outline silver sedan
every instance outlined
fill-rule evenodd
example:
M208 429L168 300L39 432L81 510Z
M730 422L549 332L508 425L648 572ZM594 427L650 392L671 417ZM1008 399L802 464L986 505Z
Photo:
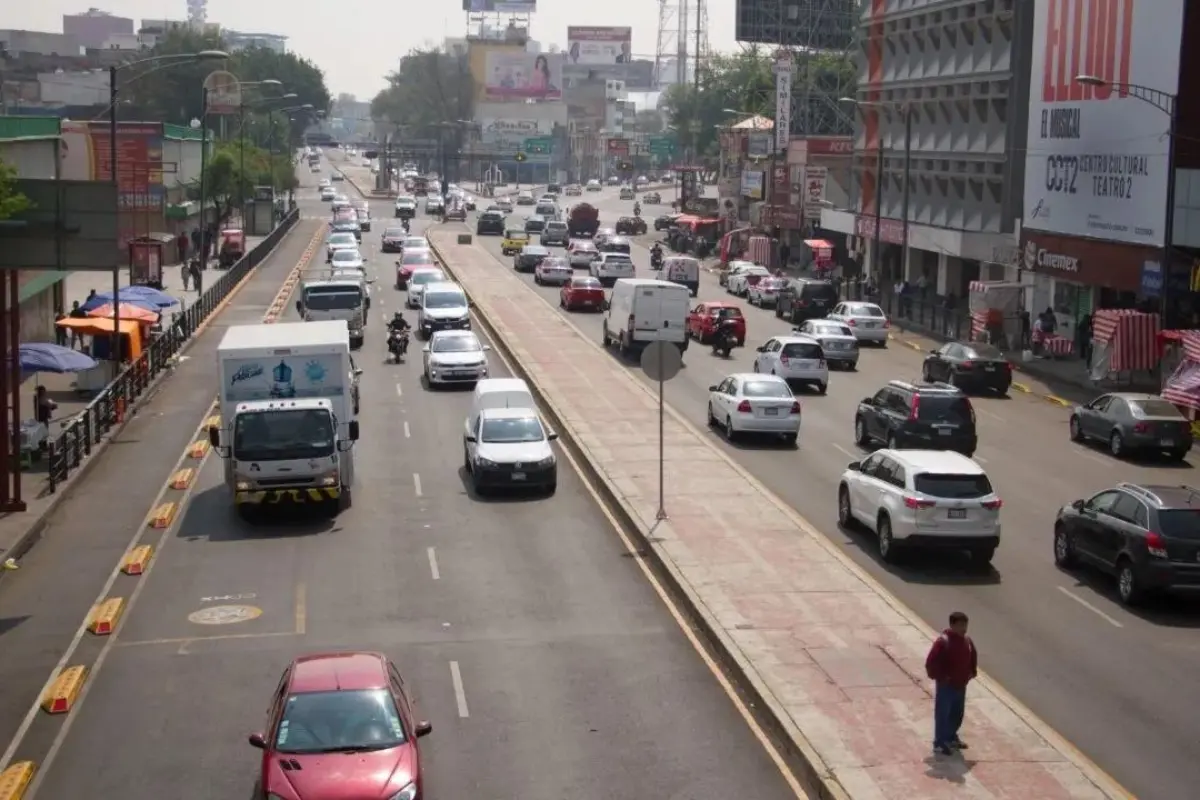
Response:
M844 367L852 370L856 369L859 356L858 340L848 326L840 322L827 319L806 320L794 329L798 333L809 335L819 341L826 360L831 368Z
M858 341L874 343L886 347L890 325L883 310L876 304L864 302L843 302L836 306L827 318L838 321L848 326Z
M473 332L460 330L441 330L433 333L429 343L423 347L424 374L428 386L433 386L451 383L472 383L488 377L488 363L487 352L491 347L482 344Z

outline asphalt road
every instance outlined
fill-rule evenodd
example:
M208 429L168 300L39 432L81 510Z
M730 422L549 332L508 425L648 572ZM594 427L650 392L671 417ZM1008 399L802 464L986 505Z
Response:
M44 800L82 796L249 797L260 755L246 744L245 734L260 729L269 699L288 660L301 653L348 648L380 650L394 658L414 691L419 712L435 726L425 749L428 793L435 798L609 799L615 791L656 798L794 797L766 752L666 609L565 460L555 497L481 500L469 494L461 474L461 428L470 392L428 392L421 387L419 350L402 366L385 363L383 323L403 297L390 286L391 259L374 253L370 265L379 279L367 340L355 361L364 368L354 507L332 522L248 527L234 515L218 458L206 460L182 519L158 557L101 670L92 677L86 699L66 720L40 717L17 755L43 761L48 745L57 749L35 795ZM161 448L173 459L186 439L169 445L144 441L114 457L113 473L130 470ZM194 625L188 615L214 605L245 606L248 620L221 625ZM40 585L43 602L51 598L62 573L45 561L21 572L26 586ZM110 569L121 550L83 555L59 551L58 557ZM11 647L4 633L2 664L13 664L37 652L38 639ZM125 538L150 500L122 496L135 517L111 521ZM54 606L65 627L74 627L85 609ZM160 465L142 478L156 490L170 466ZM320 217L325 209L303 191L304 212ZM214 384L201 382L189 391L207 399ZM44 625L39 613L30 609L29 631ZM493 375L507 374L498 358L492 358ZM35 699L24 680L23 704ZM363 241L377 243L379 228Z
M1118 606L1109 579L1084 572L1068 575L1053 566L1051 542L1053 518L1061 505L1124 481L1176 484L1197 482L1192 466L1121 462L1067 440L1067 410L1014 391L1010 398L975 398L981 444L977 456L1004 498L1004 538L990 573L980 575L963 557L915 555L898 568L880 563L871 537L837 528L835 494L837 481L846 463L863 455L853 442L853 416L858 401L894 378L919 379L923 355L895 341L888 349L864 348L857 372L833 372L827 396L802 396L803 422L799 450L716 441L757 477L835 541L891 591L932 624L940 627L951 610L969 612L983 667L1026 704L1141 798L1174 798L1193 795L1200 773L1193 746L1200 738L1200 720L1192 710L1200 696L1194 677L1200 664L1200 605L1194 597L1167 597L1135 612ZM749 331L748 345L725 360L696 345L686 353L686 369L667 386L667 400L703 428L708 388L730 372L751 371L755 346L791 328L772 314L743 304ZM632 201L618 201L612 189L586 199L599 205L604 225L632 211ZM600 342L600 315L564 312L588 338ZM699 299L732 299L717 285L716 276L704 273ZM511 258L500 257L498 237L476 239L498 258L497 268L511 268ZM638 275L652 277L647 251L637 247ZM535 287L527 274L531 289L557 307L558 289ZM651 205L642 210L649 219L666 210Z

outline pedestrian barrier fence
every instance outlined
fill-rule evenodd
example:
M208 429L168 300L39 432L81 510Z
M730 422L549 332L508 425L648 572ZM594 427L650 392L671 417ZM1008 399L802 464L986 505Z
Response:
M283 218L279 225L261 242L230 267L188 308L175 316L162 332L154 337L138 359L128 365L70 422L48 444L48 484L51 493L91 454L94 447L117 425L123 422L135 403L147 390L161 373L175 364L175 358L190 339L246 276L260 264L299 220L299 211L294 209Z

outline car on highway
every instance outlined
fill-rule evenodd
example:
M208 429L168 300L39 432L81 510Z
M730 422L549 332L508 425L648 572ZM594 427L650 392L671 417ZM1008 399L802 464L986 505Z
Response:
M857 446L865 448L878 441L893 450L900 448L937 449L959 452L968 457L973 456L978 444L975 412L968 397L961 390L947 384L892 380L874 394L861 400L855 415L854 436Z
M582 196L583 192L582 188L577 184L571 184L565 187L564 195L569 197L574 196Z
M785 444L794 445L798 437L801 424L801 405L786 382L781 377L751 373L736 373L728 376L718 383L709 387L709 398L707 404L707 421L710 428L721 428L730 442L745 434L767 435L781 438Z
M334 252L330 261L331 268L337 270L364 270L366 261L361 252L357 249L343 248Z
M418 251L428 251L430 258L432 258L431 246L427 238L423 236L416 236L409 234L403 240L401 246L401 252L408 253Z
M540 236L540 244L547 246L557 246L566 247L570 241L569 230L567 223L559 220L548 220Z
M416 215L417 211L417 202L414 196L402 196L396 199L394 206L394 217L410 219Z
M337 191L331 186L327 186L320 189L320 200L328 202L334 200Z
M847 466L839 481L837 499L839 524L847 530L859 524L876 535L880 557L886 562L894 563L904 550L912 548L967 551L977 566L989 566L1001 539L1001 501L983 467L965 455L942 450L885 448Z
M451 203L444 213L444 221L458 221L465 222L467 218L466 210L461 201L456 201Z
M403 243L408 236L404 228L397 226L390 226L385 228L382 234L380 247L382 252L387 253L394 253L401 252L403 248Z
M785 279L776 277L771 276L762 278L748 287L747 296L747 301L750 305L765 309L774 307L777 300L779 292L785 284Z
M615 226L616 234L622 236L635 236L647 234L647 224L641 217L633 216L627 216L619 218Z
M1156 395L1128 392L1117 392L1103 395L1086 404L1076 406L1072 411L1069 428L1071 439L1076 442L1093 441L1103 443L1114 457L1121 458L1137 454L1167 454L1174 461L1184 461L1192 446L1191 425L1175 405Z
M477 208L477 199L473 196L464 194L461 198L463 206L467 211L474 212Z
M332 182L344 182L345 179L343 174L340 171L336 170L330 176Z
M619 191L619 200L636 200L636 190L631 186L622 186Z
M447 279L440 282L430 282L425 284L421 293L416 326L419 335L427 340L436 332L446 330L467 330L471 328L470 305L463 288L458 284Z
M591 277L573 277L560 289L560 307L568 311L583 310L602 311L605 300L603 288L598 279Z
M396 288L402 291L407 289L413 274L416 270L436 268L441 271L430 249L405 248L400 258L396 263Z
M1002 396L1008 393L1012 380L1012 365L1000 350L990 344L971 342L950 342L928 352L922 365L922 378L926 381L943 381L966 391L985 391L994 392Z
M335 212L342 208L352 208L351 203L348 197L342 194L336 194L332 201L331 210Z
M546 218L538 214L532 214L524 220L523 228L527 234L541 234L545 227L547 222Z
M322 178L318 183L318 187L322 189L331 187L331 183L329 179Z
M566 258L550 256L542 259L534 269L534 284L541 286L562 286L570 282L574 275L573 270Z
M761 280L771 276L770 270L764 266L743 267L727 277L726 290L729 294L740 297L748 297L750 287Z
M631 257L627 254L623 253L602 252L597 254L589 266L589 274L593 277L597 278L604 287L611 288L619 279L628 278L634 278L636 273L635 267Z
M361 228L356 216L353 211L349 211L349 218L343 218L333 222L330 227L333 233L349 233L354 236L356 241L361 241Z
M830 281L804 278L790 278L779 293L775 308L775 317L786 319L793 325L797 325L808 319L823 318L839 303L838 291Z
M657 205L662 203L662 198L660 193L656 191L644 194L643 197L643 201L647 204Z
M481 343L475 333L469 330L440 330L432 334L428 343L422 347L424 376L427 386L432 387L448 384L473 384L488 377L489 369L487 353L491 348Z
M687 287L691 296L695 298L698 294L700 282L700 263L698 259L688 256L675 255L665 258L660 274L663 279Z
M708 343L719 321L730 319L734 321L737 347L744 346L747 334L746 320L739 306L734 303L723 301L708 301L697 304L688 314L686 326L687 334L702 344Z
M499 211L488 210L479 215L476 222L476 235L482 236L487 235L498 235L503 236L505 232L505 216Z
M523 190L518 193L516 204L519 206L531 206L535 205L535 199L531 191L527 190Z
M342 249L358 249L358 240L352 232L336 232L331 234L327 237L326 244L326 262L331 261L335 252Z
M630 257L632 251L632 245L629 239L620 237L615 236L605 236L601 241L597 242L597 248L602 253L610 253L623 254Z
M808 320L793 328L795 332L815 338L821 345L826 361L831 368L845 368L851 370L856 370L860 353L857 339L845 324L824 319Z
M544 246L532 244L526 244L521 250L513 255L513 267L515 271L535 273L538 265L544 260L550 256L550 251Z
M571 239L567 248L569 262L573 268L587 268L598 254L598 250L595 245L591 240L581 239Z
M728 287L728 283L730 279L741 271L762 266L751 261L739 260L735 259L728 262L718 273L718 284L722 287Z
M530 235L522 229L514 228L507 228L504 233L501 245L501 252L503 256L514 255L520 252L522 248L529 244L531 240Z
M369 208L363 204L356 207L355 211L360 230L363 232L367 232L371 231L372 225L372 221Z
M840 321L848 325L860 341L886 347L890 331L890 324L885 313L877 304L857 301L840 303L826 316L830 319Z
M450 280L448 276L441 268L434 266L424 266L413 269L406 283L407 296L406 301L406 307L412 309L420 308L422 294L428 285L444 283Z
M511 214L514 209L513 203L511 199L507 197L500 197L495 200L495 204L499 210L506 214Z
M445 204L443 198L439 195L430 195L426 198L425 205L425 213L433 215L439 215L443 213L445 209Z
M473 430L465 436L464 463L476 495L492 489L515 489L536 488L553 495L557 487L557 460L551 445L558 435L546 429L536 412L522 408L489 408L480 412Z
M257 788L263 797L293 799L328 796L324 787L335 786L337 795L408 800L424 797L419 740L432 732L432 724L417 717L413 698L396 665L378 652L332 652L298 656L286 669L272 697L263 731L249 734L249 744L261 751Z
M602 191L602 186L599 180L592 179L587 182L586 187L586 192L598 192Z
M554 197L544 196L538 200L534 213L541 216L547 220L556 219L560 216L560 211Z
M783 379L792 387L806 386L814 388L821 395L826 394L828 388L829 372L821 343L814 338L804 334L794 334L773 337L756 349L754 372L762 374L775 375Z
M1080 566L1096 569L1115 578L1118 598L1126 606L1136 605L1149 595L1179 588L1194 590L1200 583L1200 492L1193 486L1121 483L1085 499L1078 499L1060 509L1054 523L1054 561L1064 571Z
M666 214L655 217L653 224L653 228L655 232L665 231L669 229L674 225L676 221L681 215L679 214Z

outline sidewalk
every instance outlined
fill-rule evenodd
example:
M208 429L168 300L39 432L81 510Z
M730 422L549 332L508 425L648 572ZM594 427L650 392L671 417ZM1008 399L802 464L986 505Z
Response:
M932 697L923 662L935 632L841 553L834 544L710 444L698 425L669 409L665 427L668 520L657 525L657 399L642 383L479 247L455 244L459 226L436 228L429 238L453 275L465 286L477 309L530 382L598 482L638 528L649 558L657 561L733 675L791 745L802 764L800 777L820 798L934 800L950 797L1066 799L1128 797L1105 775L987 677L972 684L963 733L972 749L954 757L932 756Z

